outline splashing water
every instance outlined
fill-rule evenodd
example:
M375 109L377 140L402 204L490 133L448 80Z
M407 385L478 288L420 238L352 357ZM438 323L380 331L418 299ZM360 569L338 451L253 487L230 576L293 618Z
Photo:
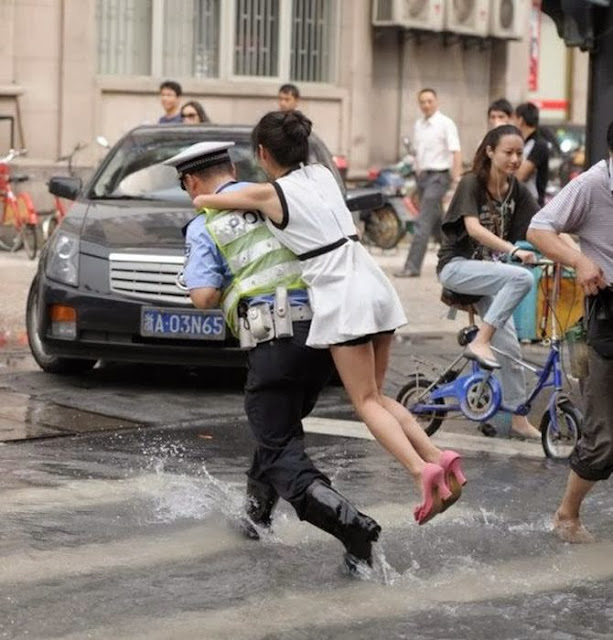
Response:
M169 461L183 456L185 448L171 443L158 450L156 456L151 459L151 468L161 481L161 485L152 497L154 502L153 512L156 520L162 522L170 522L180 519L193 519L202 520L213 514L222 514L234 522L244 515L244 490L239 485L221 481L212 476L203 463L196 475L170 473L166 471Z

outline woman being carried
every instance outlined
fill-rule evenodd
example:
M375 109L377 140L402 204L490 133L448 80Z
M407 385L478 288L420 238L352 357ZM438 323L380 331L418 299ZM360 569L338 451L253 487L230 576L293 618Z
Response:
M500 374L505 404L515 407L526 400L524 369L510 358L501 355L501 364L494 356L490 345L516 358L521 358L521 351L512 316L514 310L532 287L533 277L528 270L517 265L504 264L498 260L509 255L525 264L535 263L535 253L517 248L513 243L524 239L530 221L538 207L525 185L519 182L513 175L522 162L523 141L520 131L512 125L501 125L487 133L475 155L472 170L461 178L442 225L443 235L437 270L440 282L444 287L457 293L478 295L482 298L474 305L483 321L475 338L466 348L465 356L479 362L481 366L491 369L501 368ZM518 434L529 438L540 439L540 433L524 416L512 415L512 429Z
M302 262L302 277L308 286L313 316L307 345L316 348L329 348L346 390L358 414L378 441L407 469L421 489L423 503L415 509L415 519L422 525L457 500L466 481L462 473L458 453L438 450L405 407L381 393L395 329L407 322L396 292L385 275L357 239L354 222L332 173L320 164L308 165L311 122L300 111L267 113L253 130L252 143L257 158L272 183L251 185L239 190L194 198L195 208L234 209L255 209L266 215L268 227L280 242L295 253Z

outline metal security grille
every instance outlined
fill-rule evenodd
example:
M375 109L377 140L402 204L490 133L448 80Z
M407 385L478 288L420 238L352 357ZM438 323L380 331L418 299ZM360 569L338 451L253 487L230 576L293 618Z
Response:
M163 72L165 76L174 77L189 76L203 78L219 77L220 0L183 0L179 2L166 2L164 6L163 41Z
M224 78L239 76L270 78L280 81L334 83L336 79L336 41L339 30L339 0L111 0L110 0L96 0L98 70L100 74L162 76L172 78Z
M96 5L98 72L102 74L147 75L151 74L152 4L152 0L97 0Z
M269 77L278 76L279 24L279 0L237 0L236 9L234 59L234 75Z
M304 82L332 82L333 64L333 35L336 31L336 25L337 5L336 0L294 0L292 15L292 30L290 71L291 79Z
M152 302L170 302L176 304L192 305L188 293L178 288L176 284L177 277L184 263L184 258L180 256L169 256L129 254L111 254L109 258L110 268L110 291L129 297Z

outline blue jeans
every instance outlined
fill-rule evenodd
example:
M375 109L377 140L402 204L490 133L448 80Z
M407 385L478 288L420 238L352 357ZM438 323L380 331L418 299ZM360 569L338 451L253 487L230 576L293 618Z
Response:
M514 310L532 287L533 278L530 272L523 267L488 261L454 258L440 271L439 280L444 287L458 293L481 295L481 299L474 305L483 321L495 327L496 331L492 339L492 345L516 358L521 358L521 349L517 336L512 315ZM499 374L505 404L514 407L526 400L526 386L524 369L509 358L497 354L501 367Z

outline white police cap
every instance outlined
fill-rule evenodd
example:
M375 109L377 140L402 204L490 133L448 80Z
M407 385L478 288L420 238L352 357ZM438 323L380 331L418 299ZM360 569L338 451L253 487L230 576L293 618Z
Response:
M192 145L178 154L164 161L163 164L175 167L180 174L209 167L218 164L231 161L227 150L234 145L234 142L227 142L211 141L209 142L200 142Z

